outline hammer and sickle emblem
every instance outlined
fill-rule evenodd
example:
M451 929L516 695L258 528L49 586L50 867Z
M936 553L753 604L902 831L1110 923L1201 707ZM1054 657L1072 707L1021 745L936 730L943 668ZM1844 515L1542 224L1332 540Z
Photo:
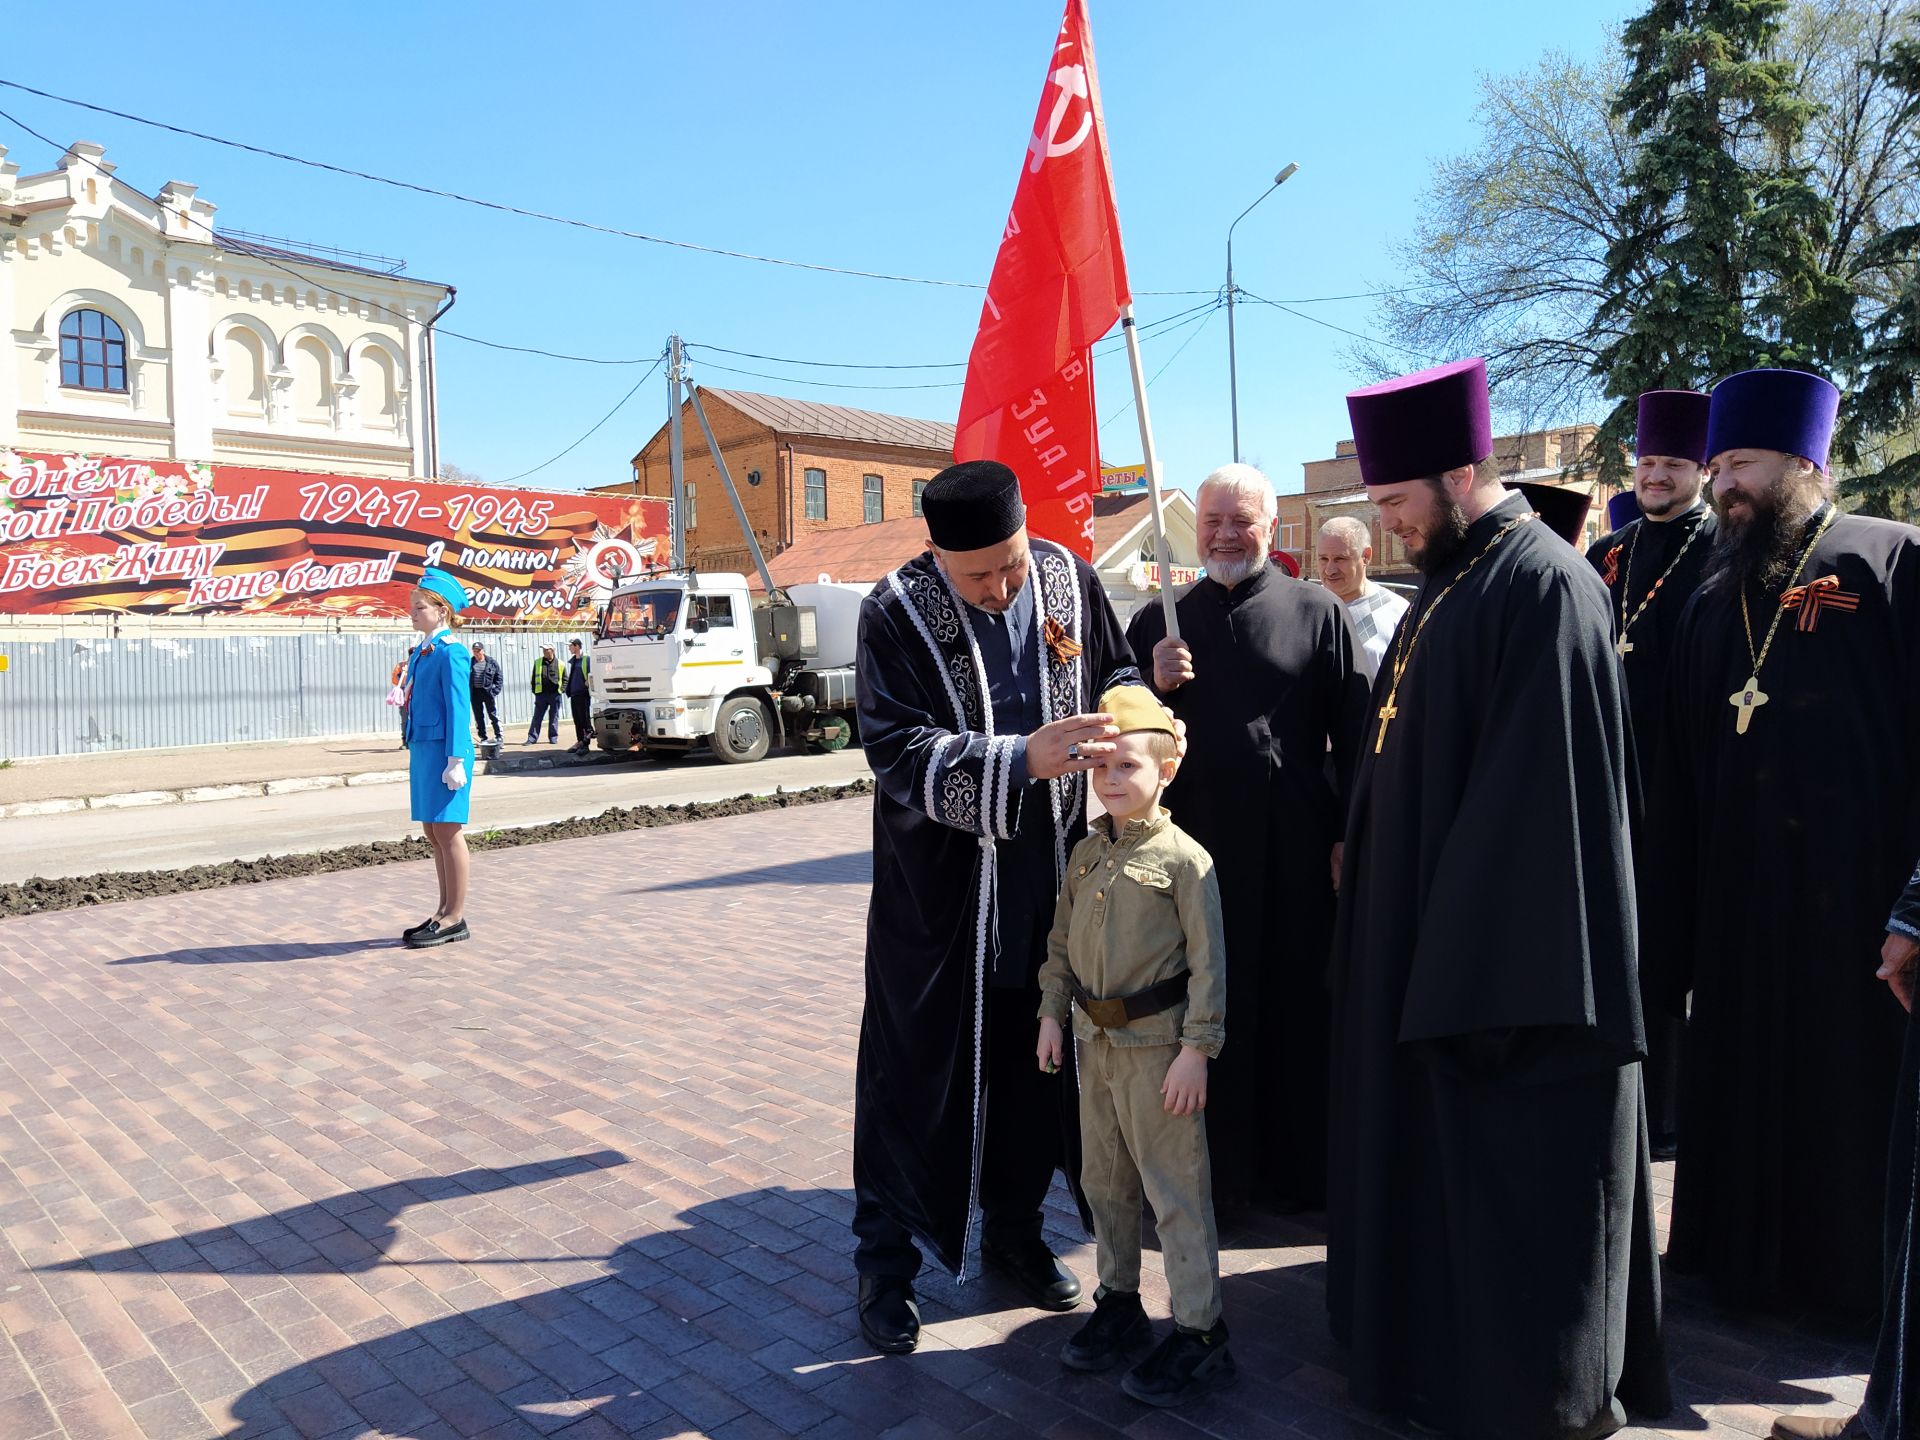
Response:
M1037 173L1045 160L1070 154L1084 144L1091 132L1093 117L1090 103L1082 115L1078 127L1068 139L1061 141L1056 139L1074 98L1089 99L1089 90L1084 65L1063 66L1052 74L1051 81L1059 90L1044 134L1036 131L1029 143L1029 173Z

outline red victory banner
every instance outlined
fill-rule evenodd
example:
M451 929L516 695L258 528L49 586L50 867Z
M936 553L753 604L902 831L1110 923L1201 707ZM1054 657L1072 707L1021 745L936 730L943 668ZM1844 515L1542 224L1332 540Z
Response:
M1032 531L1092 558L1093 499L1101 484L1090 347L1114 325L1130 298L1107 155L1090 29L1083 0L1068 1L970 357L955 441L956 460L995 459L1019 475Z
M663 562L668 509L665 500L265 470L188 461L122 459L0 450L0 614L268 615L294 617L405 617L409 592L426 566L445 568L467 588L472 601L466 616L546 624L578 623L617 578Z

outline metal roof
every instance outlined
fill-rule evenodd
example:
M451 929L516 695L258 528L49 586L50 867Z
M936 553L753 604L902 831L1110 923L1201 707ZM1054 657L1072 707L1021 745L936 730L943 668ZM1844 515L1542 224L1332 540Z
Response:
M904 417L818 402L702 386L702 391L781 434L823 437L941 452L951 456L956 428L953 423Z

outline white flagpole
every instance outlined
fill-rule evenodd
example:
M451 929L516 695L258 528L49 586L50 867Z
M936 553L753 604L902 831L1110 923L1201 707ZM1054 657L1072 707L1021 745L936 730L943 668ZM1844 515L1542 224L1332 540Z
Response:
M1173 587L1170 554L1165 532L1160 474L1147 404L1146 389L1133 309L1130 300L1121 308L1121 319L1129 361L1149 492L1152 528L1159 571L1160 592L1167 637L1179 639L1179 631Z

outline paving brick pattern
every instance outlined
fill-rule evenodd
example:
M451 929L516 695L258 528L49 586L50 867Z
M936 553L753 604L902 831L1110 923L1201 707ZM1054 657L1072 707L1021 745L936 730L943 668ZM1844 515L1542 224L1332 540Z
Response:
M0 927L0 1440L247 1437L251 1440L803 1436L816 1437L1374 1437L1406 1433L1350 1407L1322 1311L1322 1236L1309 1225L1231 1217L1223 1227L1227 1303L1243 1380L1235 1390L1178 1415L1142 1411L1108 1378L1067 1375L1056 1351L1080 1320L1026 1309L998 1281L924 1283L925 1341L913 1358L870 1357L854 1333L849 1140L869 819L864 803L848 802L490 855L477 863L474 943L413 953L384 938L426 913L432 879L423 866L393 867L4 922ZM1716 1316L1681 1290L1669 1303L1677 1384L1686 1408L1653 1435L1763 1436L1776 1410L1858 1402L1866 1339ZM1091 1276L1091 1249L1057 1209L1055 1235L1082 1276ZM1165 1317L1165 1288L1149 1254L1148 1308Z

